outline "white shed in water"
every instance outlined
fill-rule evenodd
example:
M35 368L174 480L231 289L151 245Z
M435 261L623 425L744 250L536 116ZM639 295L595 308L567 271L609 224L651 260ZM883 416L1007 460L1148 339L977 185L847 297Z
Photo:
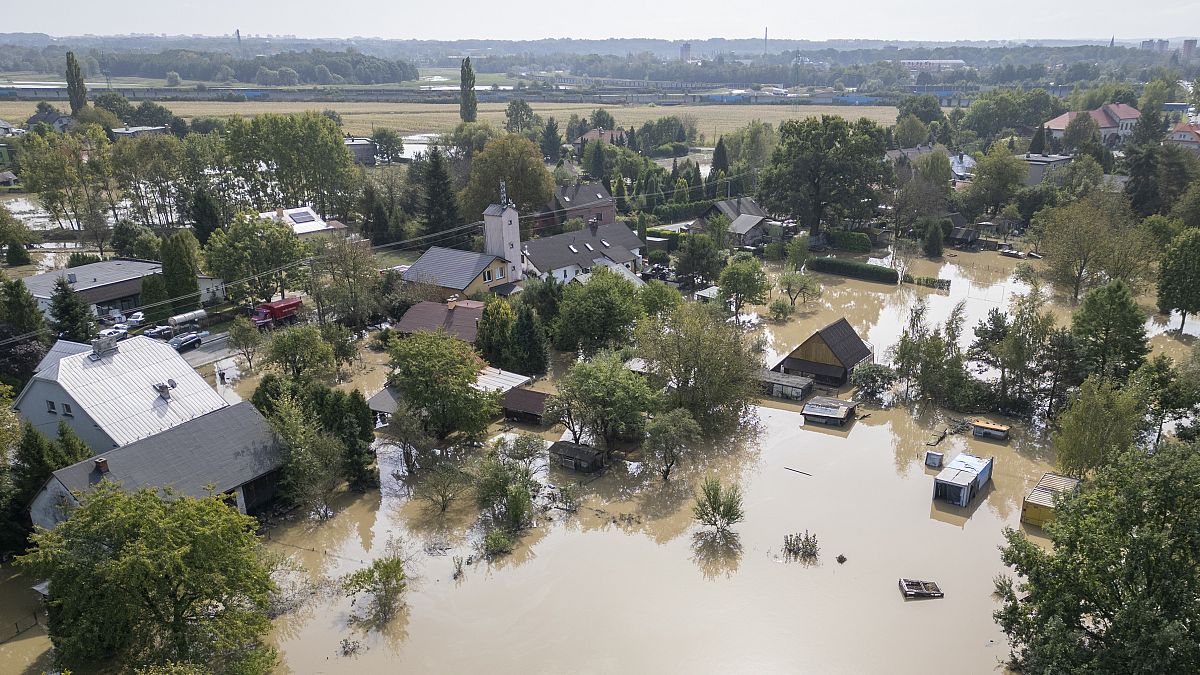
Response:
M933 499L942 499L962 507L966 507L991 479L994 458L983 459L963 452L953 459L935 478Z

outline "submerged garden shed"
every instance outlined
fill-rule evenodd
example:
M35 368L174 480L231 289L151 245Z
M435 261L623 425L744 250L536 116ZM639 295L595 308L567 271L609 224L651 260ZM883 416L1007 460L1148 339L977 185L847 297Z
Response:
M1075 491L1080 485L1079 479L1052 473L1045 473L1022 503L1021 521L1031 525L1041 527L1055 518L1055 500L1057 495Z
M963 452L956 457L935 477L933 499L941 499L963 507L967 506L991 479L994 458L983 459Z
M813 386L813 381L809 378L797 375L792 375L764 369L760 374L759 381L765 394L772 397L791 400L800 400L806 397L811 393Z
M603 465L603 454L598 449L568 441L561 440L554 443L549 447L548 452L552 461L565 468L588 473L598 471Z
M854 402L830 397L816 396L809 400L801 411L806 424L811 423L843 427L854 418L857 404Z

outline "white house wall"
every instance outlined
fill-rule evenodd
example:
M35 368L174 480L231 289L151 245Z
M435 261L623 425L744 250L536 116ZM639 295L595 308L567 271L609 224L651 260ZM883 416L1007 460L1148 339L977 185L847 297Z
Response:
M17 401L20 417L30 422L45 435L52 438L57 435L57 428L60 421L64 422L97 454L105 452L115 447L112 438L100 428L82 407L77 404L58 383L45 380L32 379ZM63 403L70 404L74 413L70 416L63 414ZM46 401L54 401L57 413L48 413Z
M43 488L35 497L30 506L30 512L31 520L34 526L48 529L52 529L67 519L69 512L77 503L74 497L66 487L57 478L51 477Z

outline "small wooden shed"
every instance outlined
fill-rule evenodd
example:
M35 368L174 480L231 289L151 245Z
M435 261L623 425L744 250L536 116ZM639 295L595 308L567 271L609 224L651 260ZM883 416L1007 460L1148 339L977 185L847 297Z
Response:
M501 407L505 418L510 421L534 425L542 426L546 402L549 394L524 388L514 388L504 394Z
M775 371L810 378L817 382L833 386L840 386L846 383L851 370L863 363L873 360L873 350L857 333L847 320L842 318L817 331L771 368Z
M568 469L589 473L600 470L603 465L603 455L601 451L591 447L567 441L557 441L550 446L548 450L551 460L556 462L561 466Z
M933 498L947 501L965 508L991 479L994 458L983 459L963 452L956 457L935 477Z
M1011 427L981 418L977 418L970 421L972 432L975 437L988 438L999 440L1007 440Z
M1021 521L1031 525L1041 527L1055 518L1055 501L1056 495L1076 491L1079 487L1081 480L1053 473L1045 473L1022 503Z
M842 427L853 420L855 415L857 404L854 402L830 397L816 396L809 400L801 411L806 424L811 423Z
M812 392L813 382L810 378L763 369L760 373L759 380L765 394L771 397L792 400L802 400Z

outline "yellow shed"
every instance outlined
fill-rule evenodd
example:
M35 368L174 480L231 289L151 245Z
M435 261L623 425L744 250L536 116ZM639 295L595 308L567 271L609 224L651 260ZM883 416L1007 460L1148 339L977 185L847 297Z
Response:
M1022 506L1021 521L1031 525L1041 527L1054 519L1055 515L1054 501L1057 494L1069 492L1076 490L1081 482L1077 479L1053 473L1045 473L1024 500Z

